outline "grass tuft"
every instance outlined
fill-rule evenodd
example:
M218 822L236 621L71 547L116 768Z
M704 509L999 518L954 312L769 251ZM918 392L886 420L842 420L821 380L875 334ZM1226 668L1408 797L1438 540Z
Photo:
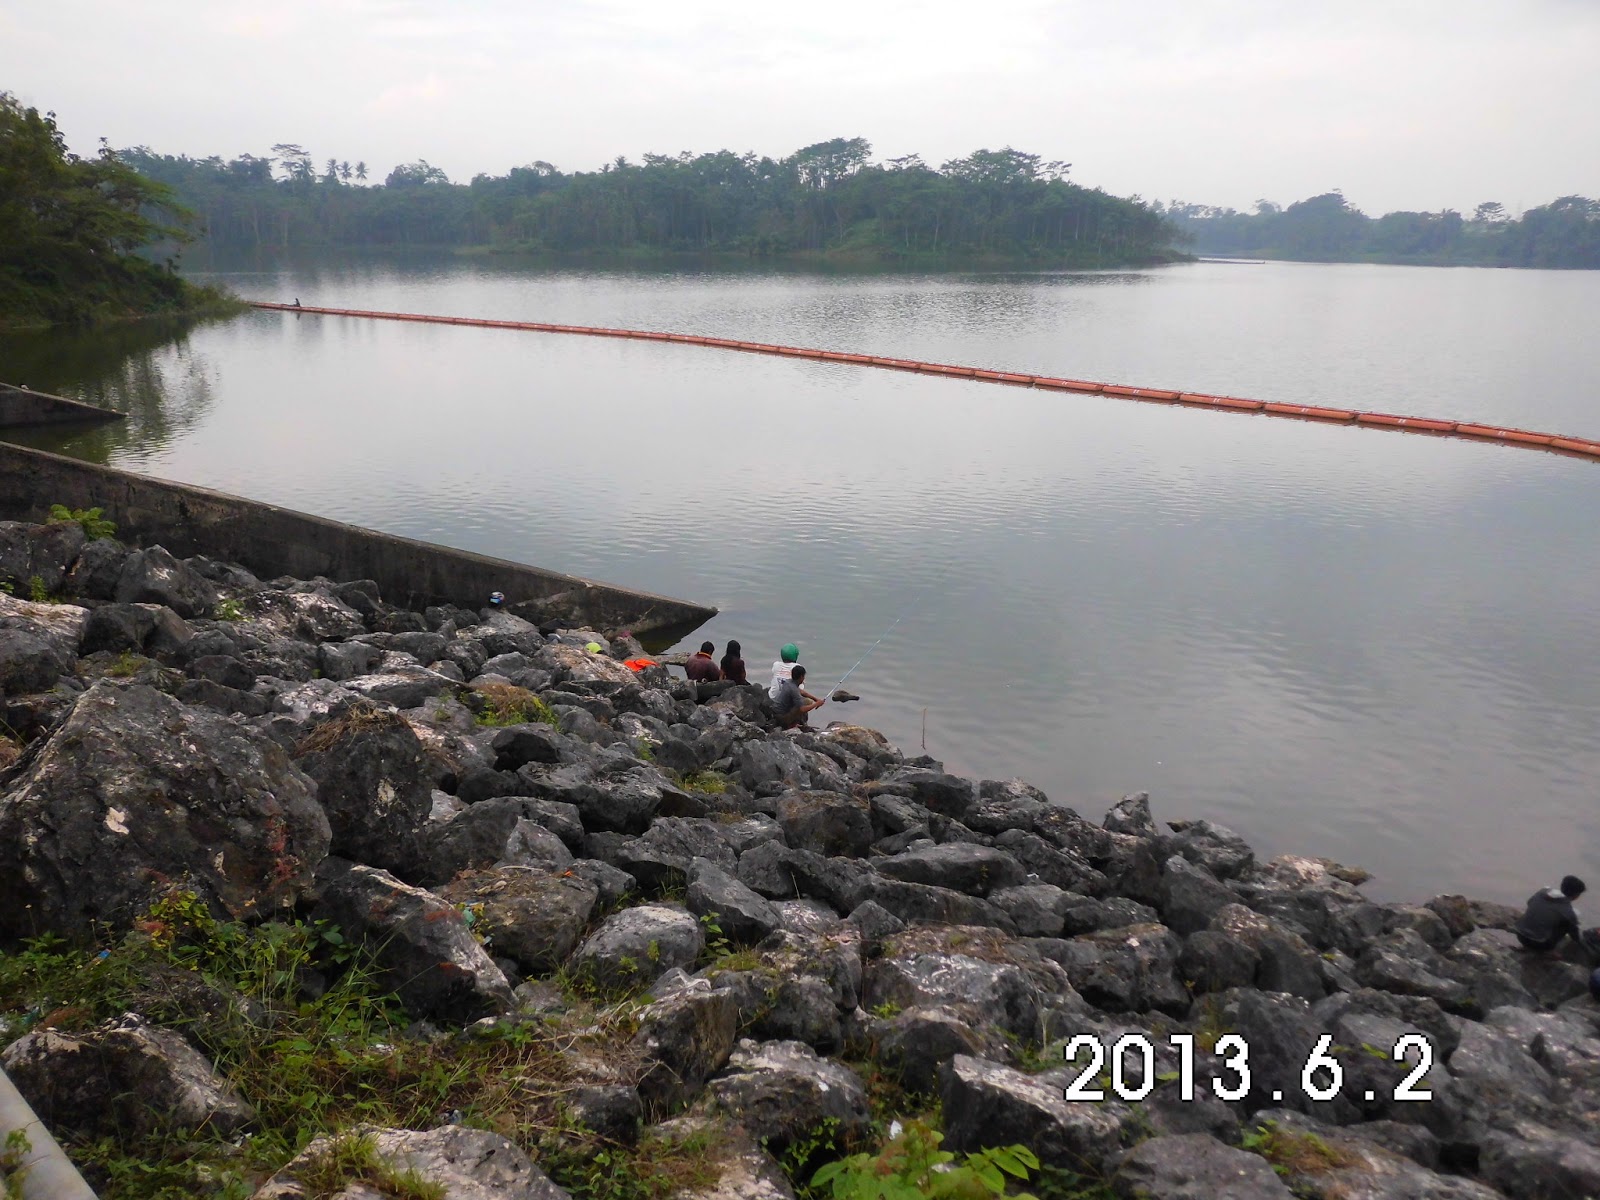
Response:
M480 726L501 727L532 723L541 723L552 726L558 725L558 717L549 705L528 689L509 684L486 683L473 686L472 690L481 700L482 707L475 719Z

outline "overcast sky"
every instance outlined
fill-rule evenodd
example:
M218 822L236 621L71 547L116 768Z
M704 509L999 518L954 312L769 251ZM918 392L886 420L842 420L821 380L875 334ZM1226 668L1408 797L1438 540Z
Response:
M1598 0L1101 0L822 0L785 4L700 0L315 0L116 0L11 0L0 5L0 87L56 113L74 150L92 152L97 139L189 155L267 153L274 142L300 142L318 159L365 160L380 180L395 163L425 158L459 182L542 158L565 170L592 169L620 155L728 149L780 156L832 136L865 136L879 160L917 151L932 165L980 148L1009 146L1072 162L1074 180L1119 194L1249 207L1258 197L1288 202L1338 187L1364 211L1463 209L1492 198L1517 211L1569 193L1600 197L1600 10Z

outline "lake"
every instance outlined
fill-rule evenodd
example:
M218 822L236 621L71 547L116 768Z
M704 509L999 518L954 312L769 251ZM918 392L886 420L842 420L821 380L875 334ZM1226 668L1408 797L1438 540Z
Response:
M1600 556L1594 552L1600 464L1506 447L1206 412L655 343L258 313L174 335L157 328L0 341L0 377L128 410L126 428L30 437L33 444L391 531L719 605L722 613L689 641L740 639L752 676L764 679L781 643L798 642L813 685L829 687L888 629L846 685L864 698L819 714L864 723L977 778L1023 777L1095 820L1124 792L1150 790L1158 818L1211 818L1238 829L1264 854L1326 855L1373 871L1372 896L1418 900L1448 890L1514 903L1571 871L1600 887ZM1221 262L1092 274L883 275L539 269L504 260L379 259L213 274L246 296L325 305L691 332L1172 388L1500 423L1582 436L1600 435L1600 273Z

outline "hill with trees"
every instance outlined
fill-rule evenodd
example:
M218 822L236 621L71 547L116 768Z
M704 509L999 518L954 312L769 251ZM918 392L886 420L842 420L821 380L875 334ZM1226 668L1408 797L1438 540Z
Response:
M933 168L914 155L875 164L868 141L858 137L818 142L781 159L729 152L647 156L637 164L620 157L595 171L565 173L543 160L458 185L424 159L397 166L379 183L364 185L367 165L329 158L321 166L298 144L280 143L266 156L243 155L230 160L158 154L144 147L117 152L117 159L170 189L196 213L198 236L214 248L469 246L544 253L727 253L754 256L801 256L850 264L959 265L994 263L1096 267L1172 260L1174 230L1152 206L1068 181L1070 165L1013 149L981 150Z
M1338 190L1282 207L1265 199L1257 202L1253 213L1174 201L1170 206L1155 205L1178 230L1189 247L1197 254L1317 261L1366 261L1400 263L1590 269L1600 268L1600 202L1576 195L1563 197L1514 217L1498 201L1479 204L1470 218L1452 210L1437 212L1392 212L1373 219L1350 205Z
M220 292L187 284L176 273L172 257L158 264L138 253L159 243L174 246L184 238L184 211L165 186L142 175L123 162L103 143L97 156L85 160L67 151L53 114L22 106L11 94L0 92L0 247L0 328L88 322L104 319L215 308L228 303Z

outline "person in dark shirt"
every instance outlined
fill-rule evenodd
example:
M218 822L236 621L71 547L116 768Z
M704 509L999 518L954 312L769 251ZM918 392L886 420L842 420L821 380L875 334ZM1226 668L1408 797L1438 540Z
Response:
M739 641L731 640L727 643L726 651L720 663L722 678L737 684L747 684L746 666L741 656L741 647Z
M784 728L793 728L807 723L809 713L821 707L827 701L810 696L802 687L806 675L805 668L796 664L789 678L780 681L777 695L773 702L779 724Z
M722 675L713 657L714 651L714 643L707 641L701 644L700 650L686 661L685 668L688 679L695 682L714 682L721 679Z
M1586 952L1577 914L1572 902L1586 890L1585 882L1569 874L1561 880L1559 887L1544 889L1530 897L1524 914L1513 928L1521 944L1529 950L1554 951L1565 937L1570 937Z

